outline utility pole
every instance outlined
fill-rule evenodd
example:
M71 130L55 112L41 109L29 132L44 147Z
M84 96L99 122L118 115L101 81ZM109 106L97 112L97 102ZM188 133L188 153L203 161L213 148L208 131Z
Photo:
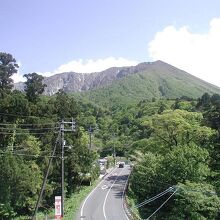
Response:
M91 151L92 145L91 137L92 133L92 128L90 124L88 131L89 135L89 148Z
M60 127L61 131L61 192L62 190L61 194L62 192L61 201L61 216L64 217L64 144L65 146L64 139L64 122L62 119Z
M66 122L63 120L61 121L60 126L60 131L56 141L55 145L53 149L52 155L50 157L49 164L48 164L46 173L41 187L41 191L38 198L33 217L31 218L34 220L36 219L37 212L42 198L46 183L46 182L49 172L50 167L56 151L57 145L59 142L61 145L61 191L62 189L61 195L62 193L61 200L61 216L64 217L64 199L65 195L64 188L64 149L65 145L64 134L65 131L74 131L75 129L75 121L72 120L71 122ZM71 125L71 129L65 129L65 124L69 124Z
M45 188L46 182L49 172L50 167L55 154L57 145L59 140L59 135L61 134L59 134L56 141L55 146L54 146L52 154L50 158L49 163L47 167L47 170L45 174L44 179L42 184L40 193L35 207L34 214L32 218L34 220L36 219L36 217L38 210L43 194Z
M64 150L65 146L64 133L66 131L74 131L75 129L75 121L73 121L73 118L71 122L66 122L63 120L62 120L60 125L61 139L61 195L62 193L61 198L61 216L64 217L64 208L65 192L65 181L64 172L65 174L64 169ZM71 129L65 129L65 124L67 124L71 125Z
M113 155L114 159L114 166L116 166L116 157L115 146L115 142L114 145L114 151Z

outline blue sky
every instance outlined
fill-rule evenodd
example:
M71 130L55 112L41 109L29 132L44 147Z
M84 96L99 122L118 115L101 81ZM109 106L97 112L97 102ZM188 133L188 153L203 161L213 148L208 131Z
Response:
M11 53L20 64L19 74L14 79L19 81L21 75L32 72L39 72L46 76L63 71L89 72L98 71L110 65L134 65L139 62L150 61L161 59L190 73L220 86L220 79L216 75L220 69L216 55L216 47L209 42L219 43L215 40L219 35L218 29L220 24L220 0L214 0L134 0L37 0L0 0L0 24L1 28L0 41L0 51ZM210 59L209 65L215 65L212 70L214 79L210 79L210 75L208 67L197 67L208 58ZM206 46L202 50L208 55L204 57L199 57L201 44ZM186 54L194 54L190 58Z

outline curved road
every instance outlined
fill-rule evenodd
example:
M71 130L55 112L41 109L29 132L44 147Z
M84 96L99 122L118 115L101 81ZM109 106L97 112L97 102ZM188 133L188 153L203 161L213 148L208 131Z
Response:
M125 213L123 205L123 200L124 192L129 174L130 174L130 167L126 165L124 168L116 168L111 171L96 187L87 197L84 201L76 217L76 220L130 220Z

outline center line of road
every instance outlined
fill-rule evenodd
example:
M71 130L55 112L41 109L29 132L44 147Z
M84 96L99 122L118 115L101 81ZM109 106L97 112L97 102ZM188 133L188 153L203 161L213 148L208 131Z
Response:
M80 213L80 219L83 218L83 210L86 203L89 198L93 193L104 181L104 179L89 193L89 194L84 201L81 208ZM111 174L116 168L114 168L109 174L108 173L106 177L110 176Z
M118 176L117 177L109 189L105 197L105 199L103 205L103 212L105 220L107 220L107 219L105 211L105 207L108 195L109 195L110 191L119 177L123 170L118 174Z

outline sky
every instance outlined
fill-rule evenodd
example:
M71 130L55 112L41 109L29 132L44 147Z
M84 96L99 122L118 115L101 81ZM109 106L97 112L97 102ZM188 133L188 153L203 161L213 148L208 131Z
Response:
M215 85L220 86L220 0L119 0L5 0L0 0L0 52L5 52L13 55L20 67L18 73L12 76L15 82L24 80L23 75L29 73L36 72L45 76L50 76L54 74L69 71L88 73L103 70L113 66L131 66L143 62L150 62L161 60L170 64Z

